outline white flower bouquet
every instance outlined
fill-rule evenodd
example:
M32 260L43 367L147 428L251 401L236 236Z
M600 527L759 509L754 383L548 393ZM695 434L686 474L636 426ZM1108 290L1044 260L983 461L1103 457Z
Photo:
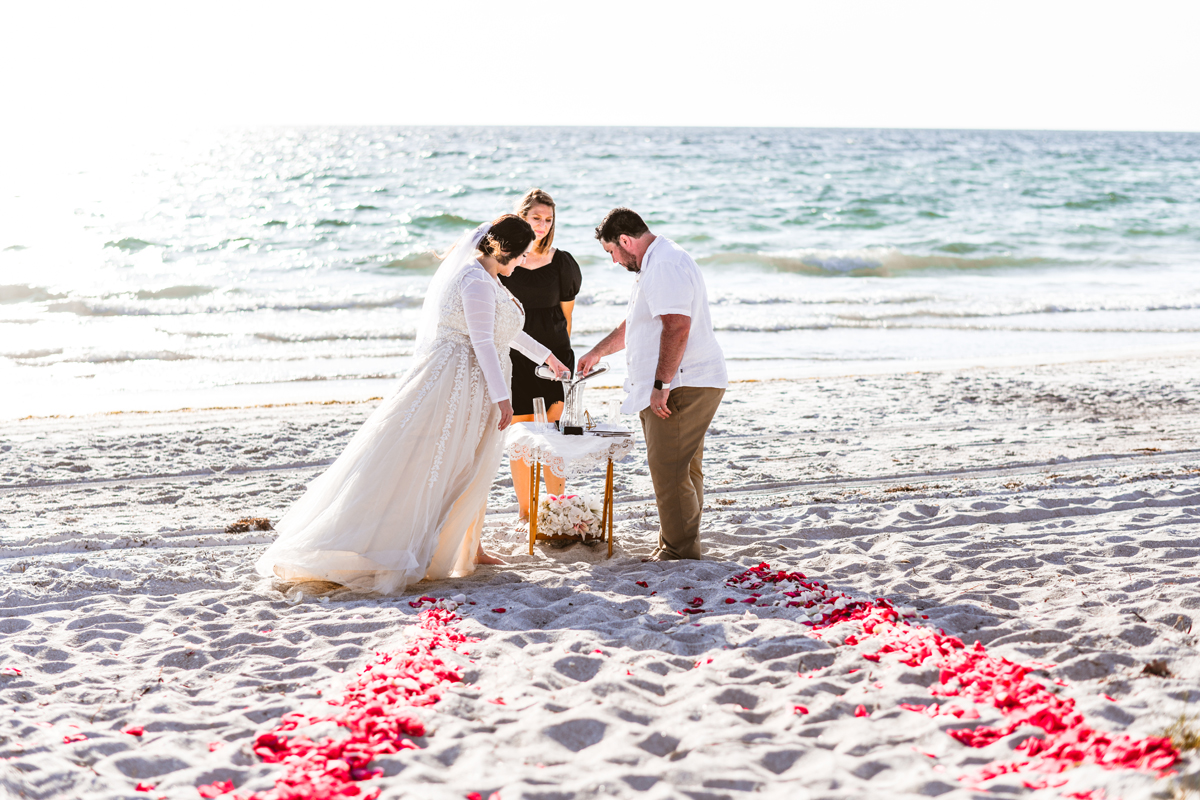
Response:
M584 539L603 538L604 533L601 529L602 505L595 498L572 494L559 495L546 495L540 500L537 520L539 533L549 537L569 536Z

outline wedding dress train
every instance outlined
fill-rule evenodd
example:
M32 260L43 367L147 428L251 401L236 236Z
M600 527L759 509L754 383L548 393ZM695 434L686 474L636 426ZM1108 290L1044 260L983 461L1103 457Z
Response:
M511 294L475 262L458 275L439 302L436 332L400 385L381 403L330 468L310 484L306 492L276 525L280 536L255 565L260 575L291 581L321 579L360 590L393 593L418 580L471 574L481 537L488 492L499 467L503 448L496 397L502 390L506 398L511 374L510 345L539 362L550 352L521 333L525 315Z

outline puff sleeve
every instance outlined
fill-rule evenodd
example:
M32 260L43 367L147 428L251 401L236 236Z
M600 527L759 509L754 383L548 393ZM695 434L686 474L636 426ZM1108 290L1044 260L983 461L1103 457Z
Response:
M582 278L580 267L571 254L559 249L560 273L559 279L560 285L560 302L574 301L581 288Z

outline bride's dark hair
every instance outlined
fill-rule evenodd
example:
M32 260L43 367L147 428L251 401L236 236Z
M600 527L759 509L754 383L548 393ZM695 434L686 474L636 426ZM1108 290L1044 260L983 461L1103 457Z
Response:
M493 221L490 229L479 242L478 250L494 258L502 265L507 265L512 259L522 255L536 237L531 226L522 218L514 214L506 214Z

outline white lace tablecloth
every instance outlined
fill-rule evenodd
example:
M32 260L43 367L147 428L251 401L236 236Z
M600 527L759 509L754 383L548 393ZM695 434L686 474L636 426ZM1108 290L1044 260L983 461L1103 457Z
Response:
M584 473L606 464L608 460L618 461L632 452L634 444L634 436L597 436L587 432L581 436L566 436L554 429L551 422L543 431L537 422L513 423L506 432L506 448L510 457L524 460L528 463L539 462L556 475L565 479ZM595 430L619 430L616 426L601 424Z

